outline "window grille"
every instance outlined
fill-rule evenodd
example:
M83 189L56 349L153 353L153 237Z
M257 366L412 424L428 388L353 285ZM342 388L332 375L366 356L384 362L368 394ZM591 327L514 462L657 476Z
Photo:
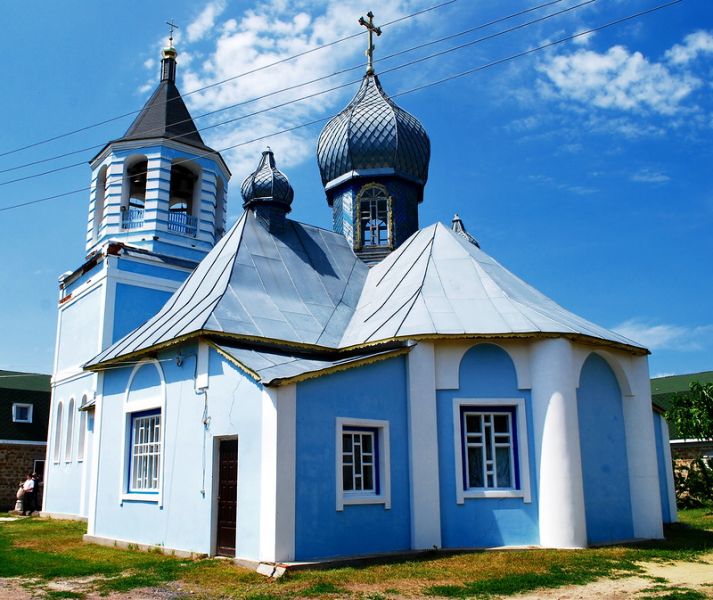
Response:
M389 246L390 242L389 229L389 201L386 189L382 186L373 184L365 186L359 194L360 241L362 246Z
M132 415L131 438L130 473L129 492L157 492L159 487L161 456L161 413L154 411L150 413L139 413Z
M463 410L462 417L463 452L465 461L464 484L465 489L512 489L517 488L515 468L515 444L513 426L513 411L509 410L493 412L470 410Z
M342 462L343 488L344 492L370 493L378 494L378 438L376 430L350 430L345 427L342 436Z

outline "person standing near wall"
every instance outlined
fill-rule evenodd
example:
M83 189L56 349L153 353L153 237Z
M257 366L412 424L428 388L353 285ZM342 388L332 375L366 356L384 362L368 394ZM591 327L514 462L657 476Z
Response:
M32 474L28 473L22 487L24 491L23 502L23 514L31 515L36 508L35 495L35 481L33 478Z

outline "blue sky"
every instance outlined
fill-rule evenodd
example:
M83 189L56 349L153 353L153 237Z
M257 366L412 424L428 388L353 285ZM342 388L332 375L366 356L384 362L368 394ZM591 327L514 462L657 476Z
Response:
M397 102L421 119L433 142L430 176L420 213L421 225L449 220L457 211L487 253L566 308L649 346L652 375L713 370L713 235L712 135L713 126L713 8L706 0L686 0L669 8L428 89L399 97ZM4 3L0 10L6 28L0 39L4 84L0 102L3 115L0 153L140 108L157 82L159 51L165 43L167 18L178 22L178 85L184 93L359 31L357 19L371 7L379 24L436 4L438 0L383 0L375 6L353 1L180 2L127 0L121 3L68 2L44 4L41 10L21 3ZM50 372L54 350L58 275L82 264L89 192L79 193L0 214L1 368ZM596 0L566 13L448 54L383 74L381 83L393 95L657 5L655 1ZM270 144L295 190L292 218L329 227L330 219L313 151L321 125L314 125L224 153L234 175L229 192L231 222L241 213L240 182L255 168L264 144ZM185 98L195 116L363 63L364 35ZM459 1L389 26L377 41L376 58L471 28L543 2ZM338 112L356 90L351 86L204 131L204 140L220 149ZM0 187L0 207L89 186L90 172L87 164ZM122 134L132 121L129 117L24 151L0 156L0 170L105 142ZM515 19L376 63L377 73L583 2L566 0ZM362 68L198 120L199 129L359 78ZM88 160L91 150L51 162L0 173L0 182Z

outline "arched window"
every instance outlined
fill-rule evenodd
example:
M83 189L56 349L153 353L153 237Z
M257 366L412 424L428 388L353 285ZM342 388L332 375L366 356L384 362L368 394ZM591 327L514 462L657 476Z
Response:
M104 214L106 191L106 185L107 165L104 165L98 170L95 187L95 193L93 217L93 239L96 241L99 236L102 224Z
M360 245L364 247L382 247L390 245L390 228L389 224L390 218L390 200L386 188L380 184L371 183L364 186L359 192L358 197Z
M122 221L122 228L127 229L140 228L143 224L146 195L148 161L146 157L140 156L127 161L126 166L124 182L124 201L122 205L123 216Z
M174 163L171 168L171 176L169 200L169 230L188 235L196 236L197 230L197 219L194 215L194 207L199 207L198 196L199 188L198 181L200 176L184 163Z
M61 400L60 400L57 407L55 421L55 432L53 456L53 460L56 464L60 461L61 445L63 414L63 404Z
M73 431L74 429L74 421L75 403L74 398L70 398L67 413L67 430L66 435L65 458L65 462L71 462L72 458Z
M216 177L216 195L215 218L215 239L216 241L224 235L225 231L225 214L224 207L225 203L224 192L224 184L222 178L218 174Z
M79 424L78 437L77 460L82 461L84 460L86 439L86 434L87 410L80 410L80 419ZM85 406L87 402L87 396L83 395L80 407Z

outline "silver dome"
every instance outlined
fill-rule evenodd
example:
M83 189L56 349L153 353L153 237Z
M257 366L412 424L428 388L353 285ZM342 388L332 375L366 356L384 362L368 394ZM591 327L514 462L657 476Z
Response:
M430 153L430 141L426 132L418 120L393 102L384 91L376 75L366 74L360 88L346 108L328 122L320 134L317 151L317 155L323 186L328 187L341 177L352 174L357 175L392 174L399 175L422 185L427 182Z
M262 153L262 157L256 170L244 180L241 190L244 201L244 207L248 208L255 203L276 204L286 208L289 213L294 194L293 190L286 176L277 169L273 152L269 148Z

